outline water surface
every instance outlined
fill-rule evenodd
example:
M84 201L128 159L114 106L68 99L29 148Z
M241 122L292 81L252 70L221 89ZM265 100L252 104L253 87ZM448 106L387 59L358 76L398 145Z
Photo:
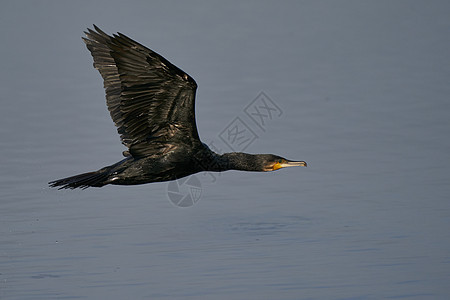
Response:
M6 2L2 7L0 33L2 37L0 135L0 299L299 299L447 299L450 295L450 203L449 199L450 125L449 5L443 1L342 1L260 2L232 3L100 2L90 5L61 2ZM101 81L80 38L82 31L94 22L109 33L120 31L157 51L194 77L199 85L197 105L197 122L202 139L223 151L231 151L219 134L238 117L258 136L245 150L252 153L272 153L309 162L308 168L291 168L268 174L231 171L220 175L198 174L202 198L191 208L178 208L169 201L166 184L67 191L50 190L46 183L50 180L104 167L121 159L122 146L106 109ZM281 110L261 128L244 111L262 90Z

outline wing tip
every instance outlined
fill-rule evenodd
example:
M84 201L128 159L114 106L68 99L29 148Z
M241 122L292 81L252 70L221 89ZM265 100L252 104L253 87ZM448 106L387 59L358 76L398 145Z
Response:
M86 31L82 32L84 33L86 37L82 37L83 41L86 43L87 41L96 42L101 42L110 41L112 38L97 26L98 25L93 24L93 28L95 29L92 29L88 27Z

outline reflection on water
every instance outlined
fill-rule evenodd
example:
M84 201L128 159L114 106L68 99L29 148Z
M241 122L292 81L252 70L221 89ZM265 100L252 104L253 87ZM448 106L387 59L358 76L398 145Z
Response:
M311 220L307 218L299 216L293 216L289 217L285 216L282 220L270 222L262 222L258 220L254 222L241 222L235 223L230 225L231 230L239 234L247 234L252 236L259 235L277 235L285 233L288 233L296 227L299 229L307 227L311 222Z

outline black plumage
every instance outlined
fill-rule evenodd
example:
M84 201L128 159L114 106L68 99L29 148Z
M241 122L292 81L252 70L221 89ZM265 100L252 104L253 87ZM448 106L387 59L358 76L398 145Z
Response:
M49 182L50 186L62 188L76 188L99 187L109 184L130 185L173 180L202 171L223 171L228 170L269 171L290 166L307 166L304 161L289 161L281 157L269 154L226 153L222 155L216 154L200 141L195 120L195 97L197 85L194 79L158 54L120 33L109 36L94 25L94 30L88 29L84 41L94 60L94 67L98 69L104 81L107 107L120 135L122 142L129 150L124 152L125 159L117 163L99 170Z

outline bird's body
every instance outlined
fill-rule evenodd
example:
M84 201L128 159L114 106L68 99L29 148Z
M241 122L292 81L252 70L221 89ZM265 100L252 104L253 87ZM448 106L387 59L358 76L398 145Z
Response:
M216 160L216 155L202 144L197 146L197 148L188 149L184 147L180 147L162 156L153 156L136 159L131 156L126 158L114 166L111 170L108 184L127 185L142 184L152 182L158 182L174 180L180 178L202 171L208 170L208 166L202 166L201 162L208 156L213 160Z
M129 150L124 152L125 159L103 169L49 182L52 187L67 188L76 188L99 187L109 184L122 185L132 185L173 180L203 171L245 170L250 171L270 171L289 166L307 166L304 161L293 162L272 154L227 153L220 155L210 150L199 138L195 121L195 96L197 84L191 77L158 54L122 34L109 36L94 25L95 30L88 29L84 40L94 59L94 66L103 77L108 109L121 137L122 142Z

